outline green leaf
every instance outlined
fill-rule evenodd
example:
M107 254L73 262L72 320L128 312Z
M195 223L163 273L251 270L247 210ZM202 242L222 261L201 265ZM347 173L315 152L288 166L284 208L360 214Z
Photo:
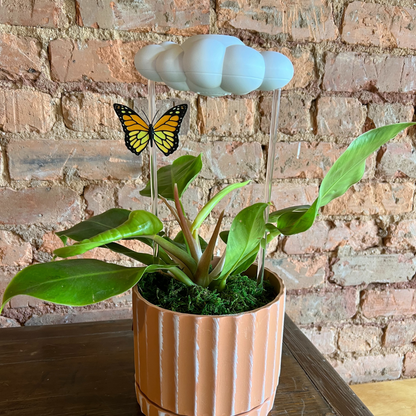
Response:
M285 214L295 212L305 213L310 207L310 205L300 205L298 206L294 206L275 211L269 214L269 221L272 222L277 222L280 217Z
M338 159L327 173L321 184L318 197L310 208L303 212L304 208L298 207L290 207L270 215L271 221L276 221L278 229L285 235L290 235L300 233L305 231L311 227L318 213L320 208L326 205L334 199L344 194L350 187L361 179L365 170L365 159L380 147L396 136L398 133L406 128L416 124L416 123L398 123L371 130L363 134L353 141L342 155Z
M304 212L300 211L288 212L280 216L277 222L277 229L284 235L291 235L300 233L308 230L313 224L315 219L318 214L319 208L319 196L308 210Z
M226 244L227 244L228 240L229 232L230 232L229 230L225 230L225 231L220 232L220 237L222 241Z
M232 184L228 186L215 195L201 210L198 214L193 223L191 227L191 233L199 229L199 228L215 206L228 194L234 190L242 187L251 182L249 181L245 181L247 182Z
M228 237L224 267L218 279L226 279L231 272L236 268L240 261L253 251L260 243L261 240L264 236L265 230L264 211L268 204L264 203L257 203L242 210L235 218L232 223Z
M141 236L153 236L162 230L163 225L157 217L147 211L137 210L130 213L128 220L116 228L110 229L92 237L81 241L71 246L55 249L54 254L60 257L66 258L82 254L94 248L116 241L127 238Z
M17 274L8 285L3 297L2 308L13 297L17 295L29 295L50 302L71 306L82 306L96 303L125 292L135 285L146 272L175 267L171 265L154 265L136 268L129 268L92 259L75 259L45 263L28 266Z
M114 252L125 255L144 264L149 265L154 264L153 255L149 254L136 252L122 245L115 243L109 243L101 247L100 245L100 247L109 249Z
M87 220L82 222L67 230L61 231L56 233L65 245L68 237L76 241L81 241L90 238L103 232L117 227L127 221L131 211L124 209L118 209L111 209L99 215L91 217Z
M416 124L416 123L399 123L373 129L363 134L353 141L346 150L337 160L328 172L322 182L319 193L320 201L320 207L324 206L334 199L342 195L347 191L349 187L358 182L364 174L366 158L391 139L395 137L398 133L406 128Z
M236 275L244 272L245 271L253 264L257 257L259 249L259 244L252 252L244 257L244 259L240 260L240 261L235 268L232 273Z
M157 173L158 189L158 194L169 200L174 200L174 185L177 184L180 198L189 185L195 178L202 169L202 163L201 154L197 157L186 155L178 158L170 165L160 168ZM139 192L143 196L150 197L151 193L150 180L144 189Z

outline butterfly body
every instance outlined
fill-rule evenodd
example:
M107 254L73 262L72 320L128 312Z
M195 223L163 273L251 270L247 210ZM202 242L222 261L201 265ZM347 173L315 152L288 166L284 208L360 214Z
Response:
M149 142L152 147L153 143L167 156L171 154L178 148L179 142L179 132L181 124L187 110L187 105L183 104L173 107L163 114L155 124L147 122L129 107L119 104L114 104L114 109L123 127L125 135L125 142L128 149L138 155L145 149Z

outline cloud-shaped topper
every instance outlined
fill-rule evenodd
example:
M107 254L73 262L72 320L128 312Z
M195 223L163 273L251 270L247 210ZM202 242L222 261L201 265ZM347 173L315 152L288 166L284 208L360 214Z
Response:
M139 50L135 57L135 66L142 76L156 82L163 82L171 88L182 91L192 91L202 95L211 96L221 96L231 94L243 95L255 90L268 91L284 87L292 79L294 71L292 63L286 56L277 52L269 51L259 52L252 48L246 46L238 38L224 35L198 35L189 38L181 45L171 42L164 42L159 45L149 45Z

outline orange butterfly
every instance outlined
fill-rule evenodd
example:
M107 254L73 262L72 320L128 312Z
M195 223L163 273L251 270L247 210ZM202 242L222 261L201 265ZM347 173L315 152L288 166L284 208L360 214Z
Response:
M114 104L114 109L123 127L125 135L125 143L129 150L138 155L145 149L148 143L153 147L153 141L159 149L167 156L171 154L178 148L179 140L178 136L180 127L187 110L187 104L183 104L173 107L160 117L160 119L153 125L148 121L144 121L138 114L128 107L120 104Z

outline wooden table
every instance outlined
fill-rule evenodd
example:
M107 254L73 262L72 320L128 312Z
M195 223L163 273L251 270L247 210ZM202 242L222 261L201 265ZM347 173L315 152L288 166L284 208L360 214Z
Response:
M136 401L134 389L133 344L132 321L119 321L65 325L0 329L0 416L138 416L142 415ZM281 376L274 407L270 415L328 416L332 415L355 416L373 416L370 412L290 319L286 316Z

